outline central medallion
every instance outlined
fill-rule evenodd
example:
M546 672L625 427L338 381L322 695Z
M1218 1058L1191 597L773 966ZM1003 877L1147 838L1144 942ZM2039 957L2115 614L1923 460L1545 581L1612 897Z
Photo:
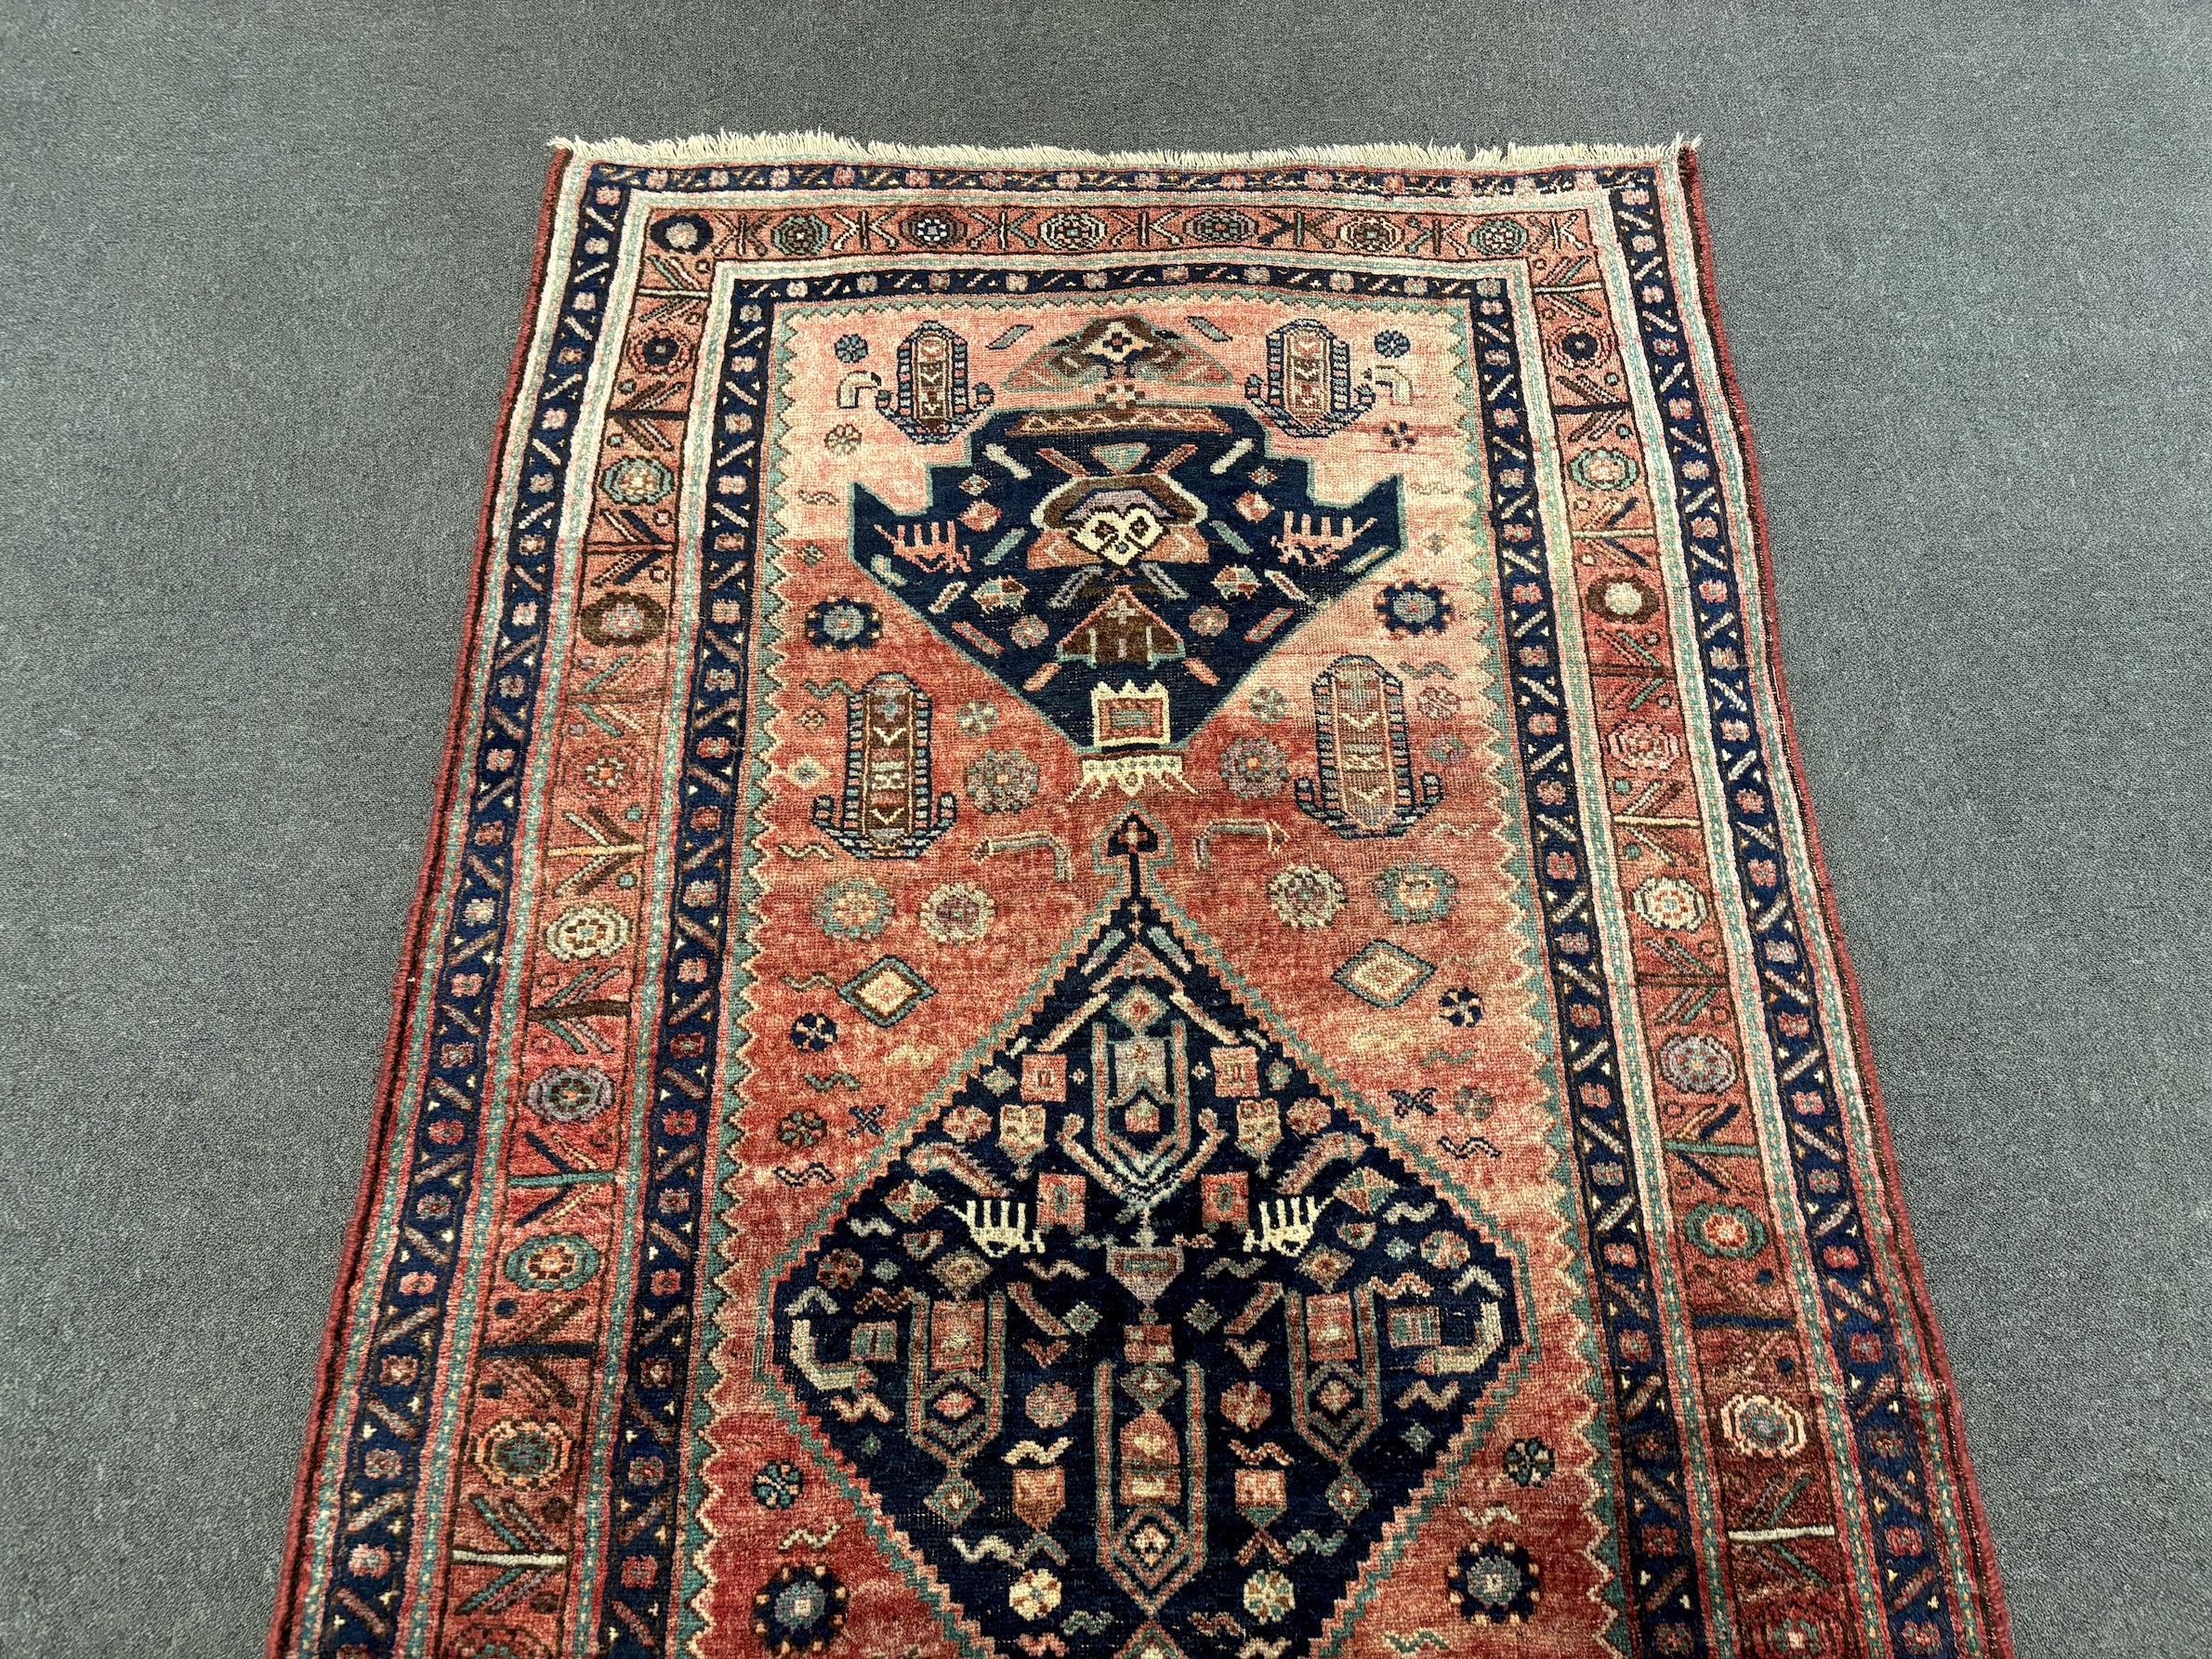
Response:
M1376 1139L1214 970L1142 882L1159 834L1131 812L1107 843L1129 865L1126 889L1002 1043L955 1079L940 1107L771 1287L770 1357L806 1415L974 1626L1006 1652L1061 1630L1087 1652L1194 1653L1193 1639L1228 1625L1307 1648L1525 1339L1512 1262L1464 1207Z
M1386 480L1349 505L1315 500L1305 459L1269 454L1262 424L1241 405L1150 403L1139 381L1115 377L1094 404L994 413L968 436L969 462L929 467L929 504L917 515L898 514L863 486L853 491L852 553L915 616L1051 721L1086 757L1086 778L1178 777L1177 751L1256 665L1328 604L1402 548L1400 481Z

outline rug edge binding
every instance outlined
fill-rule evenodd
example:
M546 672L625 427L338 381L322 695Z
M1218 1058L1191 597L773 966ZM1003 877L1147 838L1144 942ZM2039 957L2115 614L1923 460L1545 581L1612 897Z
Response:
M642 142L621 137L598 140L564 137L549 140L550 146L583 160L631 165L725 162L855 161L947 166L1029 166L1059 165L1213 168L1309 163L1367 166L1547 166L1668 162L1702 140L1679 136L1663 144L1513 144L1485 149L1401 143L1291 147L1242 152L1156 150L1096 151L1043 145L995 148L962 145L930 146L852 139L822 131L742 134L724 131L669 140Z

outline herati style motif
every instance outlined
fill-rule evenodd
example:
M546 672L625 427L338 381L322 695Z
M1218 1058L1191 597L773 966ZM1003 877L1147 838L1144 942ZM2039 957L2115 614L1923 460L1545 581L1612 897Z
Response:
M338 1293L271 1642L271 1659L1408 1659L1428 1651L1663 1659L2008 1659L2005 1616L1942 1358L1916 1266L1782 700L1755 479L1715 316L1691 150L1352 151L1222 158L915 151L799 138L567 147L552 169L535 288L485 517L476 612L359 1217Z

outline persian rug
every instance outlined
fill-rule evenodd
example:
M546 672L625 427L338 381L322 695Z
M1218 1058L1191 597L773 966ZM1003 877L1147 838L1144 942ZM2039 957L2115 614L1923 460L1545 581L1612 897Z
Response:
M1787 1659L2008 1654L2001 1599L1896 1180L1783 704L1756 482L1716 319L1690 150L1359 151L1218 158L899 151L806 137L562 149L484 520L475 612L359 1215L337 1297L270 1649L276 1659L1397 1659L1453 1652Z

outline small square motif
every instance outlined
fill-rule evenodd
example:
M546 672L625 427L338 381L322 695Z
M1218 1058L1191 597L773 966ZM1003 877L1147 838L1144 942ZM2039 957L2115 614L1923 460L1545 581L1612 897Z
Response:
M1413 1304L1390 1309L1389 1319L1389 1338L1393 1347L1429 1348L1438 1346L1442 1342L1439 1311L1433 1305Z
M1346 1293L1311 1297L1305 1305L1305 1335L1309 1359L1314 1363L1357 1360L1358 1352L1351 1297Z
M1086 1183L1084 1175L1054 1172L1041 1175L1037 1178L1038 1224L1040 1229L1058 1228L1079 1233L1085 1226Z
M1064 1102L1066 1098L1067 1060L1065 1054L1031 1054L1023 1056L1021 1063L1021 1096L1024 1100L1046 1102Z
M1165 1324L1135 1323L1125 1327L1125 1358L1129 1364L1171 1363L1174 1358L1171 1331Z
M1237 1099L1257 1097L1259 1093L1257 1051L1252 1046L1215 1047L1210 1053L1214 1089L1217 1097Z
M1247 1225L1248 1206L1247 1174L1242 1171L1205 1174L1201 1176L1202 1217L1204 1225L1209 1229L1223 1225L1243 1230Z

